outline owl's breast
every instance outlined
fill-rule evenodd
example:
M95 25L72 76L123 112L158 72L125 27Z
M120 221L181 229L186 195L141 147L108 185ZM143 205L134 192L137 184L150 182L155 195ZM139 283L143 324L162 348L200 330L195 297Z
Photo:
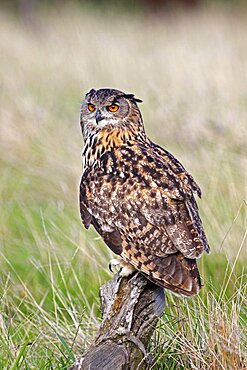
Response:
M127 224L127 214L120 213L124 202L125 193L128 192L128 176L125 176L122 170L117 157L113 150L112 150L105 153L91 166L86 169L81 180L80 200L85 204L88 210L95 218L104 231L112 231L117 225L121 227Z

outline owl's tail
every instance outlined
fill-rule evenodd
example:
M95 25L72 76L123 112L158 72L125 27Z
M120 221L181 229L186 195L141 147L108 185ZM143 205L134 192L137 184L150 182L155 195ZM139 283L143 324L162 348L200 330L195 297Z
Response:
M197 265L196 259L189 259L183 256L182 252L177 252L177 253L166 256L159 257L154 255L146 256L145 261L143 259L142 264L138 263L135 267L139 270L146 275L146 277L154 283L162 287L170 290L177 294L181 294L187 296L192 296L198 293L201 287L201 281ZM133 264L133 258L130 264Z

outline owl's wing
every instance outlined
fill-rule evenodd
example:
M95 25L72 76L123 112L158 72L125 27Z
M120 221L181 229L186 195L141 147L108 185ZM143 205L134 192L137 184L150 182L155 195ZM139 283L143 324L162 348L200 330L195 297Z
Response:
M197 251L195 257L199 257L203 250L209 253L210 249L208 243L202 224L194 194L195 193L201 198L202 194L200 188L192 176L188 173L180 162L170 153L164 149L159 146L152 143L154 149L163 162L168 164L174 174L174 178L175 182L178 182L182 189L183 193L183 200L180 205L181 209L181 213L184 214L184 218L185 222L190 230L190 234L196 246ZM185 255L189 258L186 252L181 250Z
M184 195L191 195L192 193L196 193L200 199L202 195L201 189L194 179L191 174L189 174L181 163L169 152L158 145L150 141L150 147L151 151L157 158L157 159L162 161L162 163L170 169L175 177L175 181L178 181L183 190Z
M164 225L166 231L174 246L187 258L199 258L203 251L209 252L209 246L203 229L193 191L201 195L201 191L192 177L184 168L170 153L152 143L148 146L139 146L137 150L138 161L135 172L139 175L136 175L148 184L137 196L136 201L139 205L139 210L147 219L151 224L159 226ZM133 192L130 202L134 202L136 192Z
M124 160L129 159L127 164L133 183L129 181L130 187L126 186L119 192L118 197L124 196L124 201L121 210L121 215L128 214L129 222L126 228L127 245L123 245L122 256L149 277L152 281L173 291L187 295L198 293L201 285L196 260L204 250L208 252L209 248L193 193L197 192L201 195L199 187L178 161L168 152L164 152L154 145L150 146L138 146L133 150L127 149L128 155L123 148L119 161L125 164ZM126 164L121 171L125 174Z

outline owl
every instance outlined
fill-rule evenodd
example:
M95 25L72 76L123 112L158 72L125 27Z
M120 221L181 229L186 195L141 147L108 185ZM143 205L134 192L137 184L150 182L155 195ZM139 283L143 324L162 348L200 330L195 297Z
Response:
M82 152L83 170L80 186L80 210L82 221L86 229L92 224L107 245L120 259L120 268L125 275L137 270L143 274L154 283L175 293L187 296L191 296L199 292L201 285L200 277L197 266L197 259L202 255L203 251L209 252L209 246L202 225L194 195L201 197L201 190L192 177L172 154L150 140L146 135L141 114L137 104L142 101L131 94L127 94L116 89L92 89L87 93L81 105L80 118L80 123L85 144Z

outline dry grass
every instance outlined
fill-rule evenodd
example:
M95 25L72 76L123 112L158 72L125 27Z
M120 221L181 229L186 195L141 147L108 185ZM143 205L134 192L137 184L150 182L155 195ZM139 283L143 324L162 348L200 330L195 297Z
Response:
M189 301L182 299L176 300L168 293L168 305L155 342L155 369L244 369L246 312L245 292L246 286L245 268L247 259L246 245L247 91L247 13L226 12L222 10L204 10L154 18L146 15L103 14L70 6L36 14L29 23L4 12L0 14L0 45L1 49L0 74L1 87L0 126L1 209L0 220L1 264L0 349L0 368L15 368L65 369L87 344L98 321L98 288L108 276L107 263L110 254L93 231L84 232L80 224L77 201L78 185L81 170L80 155L82 140L78 123L80 99L92 87L115 87L134 94L145 101L141 107L149 135L180 158L202 187L204 196L199 205L212 249L212 255L202 259L200 268L203 274L205 287L199 297Z

